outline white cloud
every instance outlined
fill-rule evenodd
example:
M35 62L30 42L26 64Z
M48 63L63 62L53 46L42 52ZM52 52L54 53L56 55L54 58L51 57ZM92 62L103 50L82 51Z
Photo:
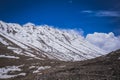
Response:
M100 33L96 32L92 34L88 34L86 37L86 40L95 45L99 47L99 48L103 48L102 49L107 51L108 52L114 51L115 50L120 49L120 36L115 37L117 36L113 35L115 34L111 32L107 34L108 33Z

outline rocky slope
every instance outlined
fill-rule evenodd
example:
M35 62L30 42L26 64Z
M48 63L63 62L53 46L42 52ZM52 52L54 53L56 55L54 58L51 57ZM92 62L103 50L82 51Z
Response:
M40 75L36 75L38 76L34 79L37 80L120 80L120 50L118 50L113 52L112 52L107 55L99 57L94 59L78 62L71 63L67 63L65 66L65 64L62 66L60 66L56 68L49 69L43 72L44 73Z

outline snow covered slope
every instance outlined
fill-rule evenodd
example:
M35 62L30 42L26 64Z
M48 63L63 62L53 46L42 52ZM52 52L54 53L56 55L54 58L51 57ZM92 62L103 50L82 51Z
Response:
M16 53L22 55L28 56L40 59L54 59L66 61L75 61L88 59L97 57L105 54L105 51L102 50L86 41L83 37L77 34L76 32L72 31L68 31L56 29L46 25L36 26L34 24L30 23L28 23L22 26L18 24L12 23L6 23L2 21L0 21L0 42L5 45L7 46L7 48L12 50Z

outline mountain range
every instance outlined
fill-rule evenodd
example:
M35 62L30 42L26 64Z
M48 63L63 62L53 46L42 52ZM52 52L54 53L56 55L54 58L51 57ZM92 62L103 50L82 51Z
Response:
M68 30L70 31L54 28L51 26L44 25L38 26L35 25L31 23L28 23L22 26L18 24L14 23L6 23L2 21L0 21L0 42L8 47L7 48L7 49L11 49L14 53L18 54L32 57L42 59L53 59L65 61L79 61L94 58L105 54L107 53L103 50L90 43L83 38L83 37L73 30Z

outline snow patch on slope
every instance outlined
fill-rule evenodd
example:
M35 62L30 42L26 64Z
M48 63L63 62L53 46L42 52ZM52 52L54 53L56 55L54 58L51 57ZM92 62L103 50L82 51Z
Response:
M8 58L19 59L19 57L13 56L12 56L0 55L0 58Z
M41 71L42 70L48 69L52 67L50 66L41 66L36 68L38 69L32 72L35 73L37 73Z
M14 75L10 75L8 74L11 70L12 72L17 71L21 71L20 67L19 69L20 66L5 66L7 67L0 68L0 79L6 79L18 76L25 76L27 74L25 73L21 73Z

